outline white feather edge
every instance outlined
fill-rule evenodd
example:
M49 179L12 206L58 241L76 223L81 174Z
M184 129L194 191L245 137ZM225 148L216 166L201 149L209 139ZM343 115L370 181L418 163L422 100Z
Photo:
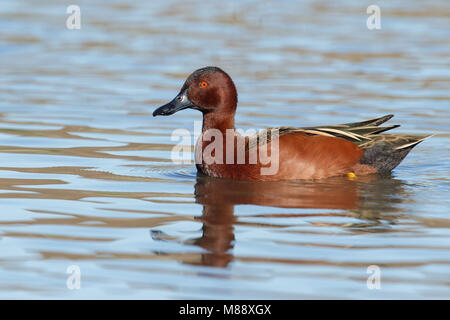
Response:
M416 141L406 144L402 145L398 147L394 148L394 150L398 150L406 148L417 144L429 138L430 138L436 134L431 134L433 135L430 135Z

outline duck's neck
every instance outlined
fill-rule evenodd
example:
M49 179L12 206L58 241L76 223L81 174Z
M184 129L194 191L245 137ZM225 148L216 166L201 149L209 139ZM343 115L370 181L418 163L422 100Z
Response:
M224 135L228 129L234 130L235 129L234 122L234 113L230 114L224 115L220 113L210 112L212 113L205 113L203 116L203 123L202 130L203 134L206 130L212 129L216 129L220 130Z

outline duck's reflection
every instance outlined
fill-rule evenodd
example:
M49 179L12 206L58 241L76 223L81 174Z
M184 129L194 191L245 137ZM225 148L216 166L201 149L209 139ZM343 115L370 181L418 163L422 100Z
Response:
M225 267L232 261L233 257L230 250L233 248L235 238L233 225L235 221L234 210L234 205L224 203L222 204L204 204L201 218L200 218L203 224L202 229L202 236L193 241L194 244L207 250L207 253L202 254L200 261L196 261L195 264L199 264L218 267Z
M186 263L220 267L226 267L233 259L232 251L235 239L234 230L234 225L238 223L234 213L235 205L252 205L287 208L336 209L343 209L345 212L329 213L330 216L342 215L356 217L368 222L353 226L356 228L366 228L377 224L380 219L380 212L394 213L399 210L396 206L400 200L405 198L403 183L390 177L366 176L351 180L347 178L337 178L315 181L293 182L259 182L237 181L198 176L195 188L195 201L203 206L202 216L198 219L203 223L201 236L188 242L207 250L199 257L182 261ZM264 215L262 216L297 217L325 216L320 211L316 214L305 213L299 209L299 213L293 213L277 215ZM391 215L386 219L395 219L395 215Z

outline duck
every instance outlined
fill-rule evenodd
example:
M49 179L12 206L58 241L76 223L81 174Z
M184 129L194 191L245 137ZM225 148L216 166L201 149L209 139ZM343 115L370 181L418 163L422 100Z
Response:
M199 110L203 114L202 131L195 146L196 166L199 174L219 178L255 181L311 180L342 176L353 179L359 176L390 173L406 156L418 144L431 136L400 134L385 134L386 131L399 127L399 125L380 126L393 117L392 114L364 121L333 125L324 125L313 127L281 127L263 129L251 135L244 135L240 130L235 128L235 117L238 101L237 89L231 77L219 67L209 66L199 69L190 74L174 99L154 110L153 116L169 116L185 109Z

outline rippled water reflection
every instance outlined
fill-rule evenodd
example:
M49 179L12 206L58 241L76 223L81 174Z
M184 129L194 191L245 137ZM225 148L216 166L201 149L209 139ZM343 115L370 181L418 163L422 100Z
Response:
M56 1L10 1L0 7L0 210L0 297L9 298L450 298L450 262L449 171L450 7L448 1L378 1L382 11L382 30L370 31L365 27L367 5L345 0L335 4L324 1L136 1L129 3L117 1L78 1L82 12L82 30L65 30L66 8ZM194 165L172 163L169 156L175 143L170 137L175 128L193 129L193 121L201 119L196 111L185 111L169 118L151 118L151 111L176 93L188 73L204 65L219 65L232 75L239 89L238 127L300 126L352 122L395 112L394 123L403 124L396 132L438 135L416 147L390 177L338 178L314 182L249 183L197 177ZM78 265L81 270L81 291L66 289L67 266ZM382 277L380 290L369 290L366 285L368 265L379 265Z

